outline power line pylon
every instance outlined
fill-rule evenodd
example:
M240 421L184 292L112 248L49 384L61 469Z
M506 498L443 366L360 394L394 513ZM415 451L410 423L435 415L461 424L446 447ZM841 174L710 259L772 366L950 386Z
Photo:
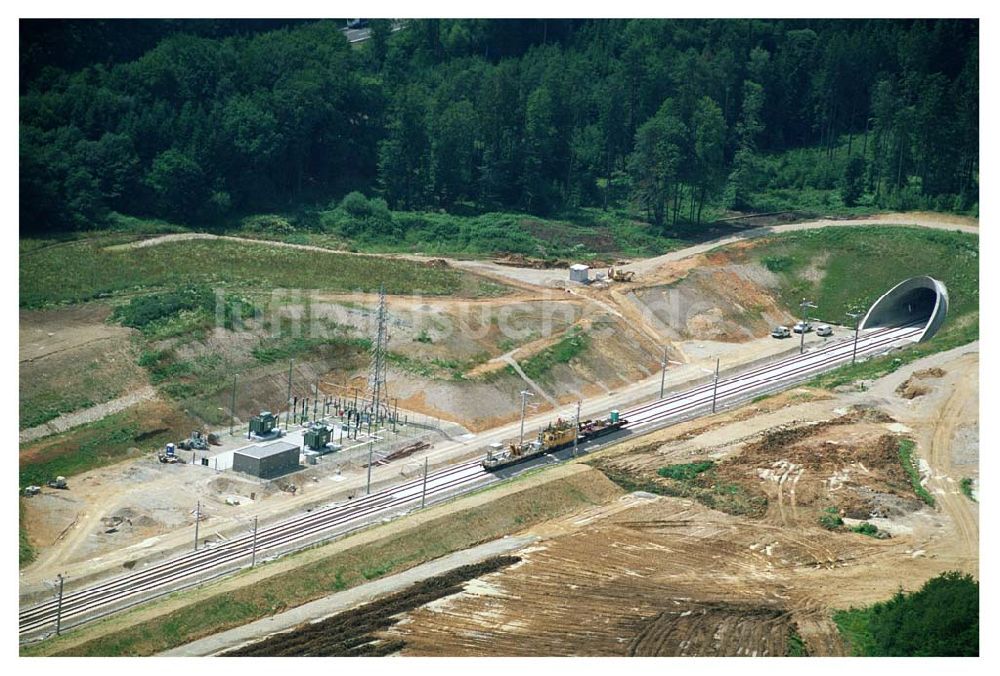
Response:
M387 328L387 313L384 284L381 284L379 294L379 300L376 315L376 331L372 345L369 372L368 387L371 398L371 415L377 420L382 419L389 412L389 403L386 384L387 364L387 343L389 338Z

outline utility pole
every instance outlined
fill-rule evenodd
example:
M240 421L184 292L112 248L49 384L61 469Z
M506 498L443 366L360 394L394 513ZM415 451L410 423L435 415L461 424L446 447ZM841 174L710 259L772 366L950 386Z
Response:
M58 584L56 618L56 634L58 637L61 633L61 615L63 599L64 578L61 572L57 576Z
M200 511L200 501L198 501L195 516L196 518L195 531L194 550L197 551L198 547L198 542L200 519L201 514Z
M292 384L292 378L293 360L290 360L289 365L286 402L285 429L286 433L288 431L289 421L289 417L292 406L291 390Z
M578 399L577 404L575 419L575 426L573 444L573 458L577 457L578 444L578 440L580 427L580 419L581 401Z
M237 376L238 375L234 374L233 379L233 384L231 402L230 436L231 434L231 437L234 433L235 408L236 396L236 392Z
M523 444L524 430L526 399L530 396L534 396L533 393L527 390L523 390L520 392L521 400L521 413L520 430L519 449Z
M857 312L846 312L847 316L852 318L855 320L854 333L854 341L852 353L852 364L856 363L856 358L859 334L859 320L863 313Z
M716 403L718 382L719 378L719 374L720 358L717 358L717 366L715 372L713 389L712 408L712 413L716 413Z
M664 395L665 383L665 375L668 364L680 364L680 362L669 360L667 356L668 346L664 345L663 357L661 363L661 376L660 393L659 398L662 399Z
M804 298L800 304L803 313L802 317L800 345L800 354L804 353L804 340L808 318L807 316L809 308L816 308L817 306L813 303L805 299Z
M424 508L425 504L426 493L428 474L428 466L429 458L425 455L425 463L423 481L422 495L421 500L421 508Z
M252 547L252 555L251 568L255 567L255 557L257 540L258 522L259 517L255 515L254 520L253 534Z
M373 445L373 441L369 440L369 456L367 470L367 476L366 495L370 494L371 475L372 469Z
M664 345L663 353L663 357L661 363L661 378L660 391L659 398L662 399L664 395L665 380L665 376L667 364L667 359L668 349L667 345Z

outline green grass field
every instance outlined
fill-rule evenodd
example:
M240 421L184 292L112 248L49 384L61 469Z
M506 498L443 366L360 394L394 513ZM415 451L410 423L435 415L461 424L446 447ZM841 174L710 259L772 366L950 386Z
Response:
M148 402L107 416L98 421L80 426L64 433L48 437L30 446L20 459L19 486L42 483L59 475L68 476L133 457L137 448L150 450L161 447L168 441L175 441L182 434L186 434L194 427L191 419L175 409L158 402Z
M29 307L78 302L115 295L142 293L174 287L178 284L201 284L230 291L245 290L297 289L342 292L375 292L383 282L389 294L457 295L469 297L503 294L504 288L496 284L454 269L429 267L419 262L335 253L325 253L274 247L263 244L213 240L182 241L129 250L108 250L104 238L93 238L38 250L20 260L20 306Z
M867 309L880 295L899 282L912 276L929 275L944 282L949 292L949 317L955 318L979 311L979 243L976 235L914 227L858 226L827 228L782 234L768 239L754 248L749 255L782 278L781 298L787 306L797 311L801 298L811 299L818 307L812 311L819 319L840 324L851 322L844 314L853 307ZM824 272L817 281L807 272L814 264Z

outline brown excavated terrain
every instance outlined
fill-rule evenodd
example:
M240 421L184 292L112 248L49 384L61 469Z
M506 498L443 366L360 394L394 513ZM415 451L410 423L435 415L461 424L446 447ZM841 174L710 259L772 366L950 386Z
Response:
M379 635L405 655L431 656L568 655L785 655L793 634L801 637L809 655L842 655L847 651L831 618L833 610L884 600L901 587L910 591L944 570L961 570L978 576L978 508L957 490L960 476L977 476L977 354L974 348L962 348L923 360L875 383L866 391L832 395L801 388L728 414L680 425L605 451L590 461L612 476L619 471L640 486L670 486L654 468L712 458L717 465L694 482L703 492L718 488L767 498L767 509L761 514L730 513L707 505L698 491L681 497L631 493L614 502L535 527L542 541L517 553L523 561L468 582L462 591L412 611ZM915 439L925 485L939 502L932 509L917 498L898 457L898 440L903 437ZM826 508L878 525L882 538L820 527L819 518ZM924 396L907 400L894 390L922 367L938 370L920 374L930 387Z

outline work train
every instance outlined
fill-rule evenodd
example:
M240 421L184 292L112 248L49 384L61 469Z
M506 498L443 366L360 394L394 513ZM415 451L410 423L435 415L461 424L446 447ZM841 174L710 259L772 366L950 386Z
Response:
M574 442L581 443L597 438L618 430L629 421L620 417L618 410L612 410L607 418L596 420L587 420L575 425L573 421L558 419L541 430L536 439L519 445L512 441L505 450L491 450L482 462L483 468L488 471L494 471L552 452L571 446Z

